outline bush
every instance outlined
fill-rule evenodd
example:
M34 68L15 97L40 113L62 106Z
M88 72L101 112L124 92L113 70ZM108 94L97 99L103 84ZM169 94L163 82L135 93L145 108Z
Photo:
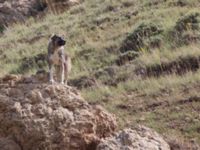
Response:
M135 59L135 58L139 56L140 55L136 52L132 51L128 51L126 52L121 54L116 61L116 64L120 66L121 65L123 65L130 61Z
M0 33L4 33L3 32L5 28L3 25L0 25Z
M21 64L19 66L15 71L15 69L10 72L11 73L25 73L29 71L34 68L41 69L43 69L46 65L47 67L46 58L46 54L40 53L42 54L39 54L35 56L29 57L25 57L21 59Z
M200 18L200 13L196 12L192 12L188 14L187 14L179 19L176 24L175 29L177 32L181 32L189 30L198 30L199 28L200 19L199 16Z
M187 14L178 19L172 33L172 38L176 43L176 44L180 45L187 44L189 43L200 39L200 33L199 35L200 25L200 13L198 12L191 12Z
M163 31L159 25L156 25L152 23L141 23L132 33L128 35L126 39L124 40L120 49L121 52L125 52L130 50L137 51L144 50L149 50L151 46L152 39L156 36L158 40L158 36L159 38L158 42L159 41L162 39L161 34Z

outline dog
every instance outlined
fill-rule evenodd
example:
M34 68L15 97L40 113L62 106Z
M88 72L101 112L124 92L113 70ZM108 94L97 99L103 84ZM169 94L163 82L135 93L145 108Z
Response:
M65 44L66 46L66 41L60 36L53 34L55 35L52 35L49 41L48 46L48 54L47 59L49 70L49 82L53 84L54 82L55 84L54 75L54 69L56 72L56 76L57 82L59 82L62 84L67 83L68 76L71 70L71 57L70 59L69 55L65 54L64 49Z

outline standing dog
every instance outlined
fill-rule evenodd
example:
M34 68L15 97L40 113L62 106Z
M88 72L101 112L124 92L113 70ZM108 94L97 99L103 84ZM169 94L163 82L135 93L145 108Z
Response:
M64 46L66 43L66 41L61 37L57 35L52 35L54 36L51 36L48 46L48 55L47 59L49 68L49 80L52 84L53 83L55 82L54 77L53 69L55 69L56 73L56 75L57 81L61 83L62 84L67 83L68 76L71 69L71 58L67 55L64 52Z

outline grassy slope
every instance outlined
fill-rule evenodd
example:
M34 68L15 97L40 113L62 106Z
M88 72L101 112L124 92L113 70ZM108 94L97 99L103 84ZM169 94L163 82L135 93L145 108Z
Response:
M25 24L19 24L8 28L0 39L0 68L1 76L8 73L23 73L28 74L34 72L40 67L46 68L46 64L41 60L35 64L33 56L46 53L46 49L49 36L53 33L60 33L67 37L68 45L66 51L73 57L73 69L71 75L71 80L81 78L82 76L93 77L94 72L100 72L109 67L117 67L115 78L129 78L125 81L117 82L115 86L105 85L106 82L112 80L112 77L105 75L95 79L98 85L92 88L82 89L82 94L89 102L103 105L108 109L119 117L120 127L131 126L137 123L144 124L153 128L168 137L172 134L181 141L192 139L200 143L200 118L199 114L200 110L200 96L199 92L200 86L200 71L186 73L181 76L173 74L157 77L150 77L142 78L137 76L134 71L135 68L152 66L156 64L167 63L174 61L180 58L189 56L196 57L200 57L199 44L197 43L176 46L172 43L168 34L174 27L179 18L185 14L192 11L199 12L200 0L182 0L184 6L180 6L180 0L121 0L117 1L111 0L87 0L82 4L74 7L65 13L57 16L52 14L47 15L44 19L36 21L33 19L28 20ZM132 32L141 22L158 24L162 26L163 32L161 36L164 37L161 47L156 49L151 52L144 50L141 51L138 57L131 62L120 67L115 65L115 61L120 54L119 47L128 34Z

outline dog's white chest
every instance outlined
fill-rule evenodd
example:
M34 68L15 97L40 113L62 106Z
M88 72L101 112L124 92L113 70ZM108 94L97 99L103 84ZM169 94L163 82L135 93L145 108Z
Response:
M55 51L50 57L51 61L52 59L53 64L58 65L60 64L60 59L61 59L59 55L59 51Z

